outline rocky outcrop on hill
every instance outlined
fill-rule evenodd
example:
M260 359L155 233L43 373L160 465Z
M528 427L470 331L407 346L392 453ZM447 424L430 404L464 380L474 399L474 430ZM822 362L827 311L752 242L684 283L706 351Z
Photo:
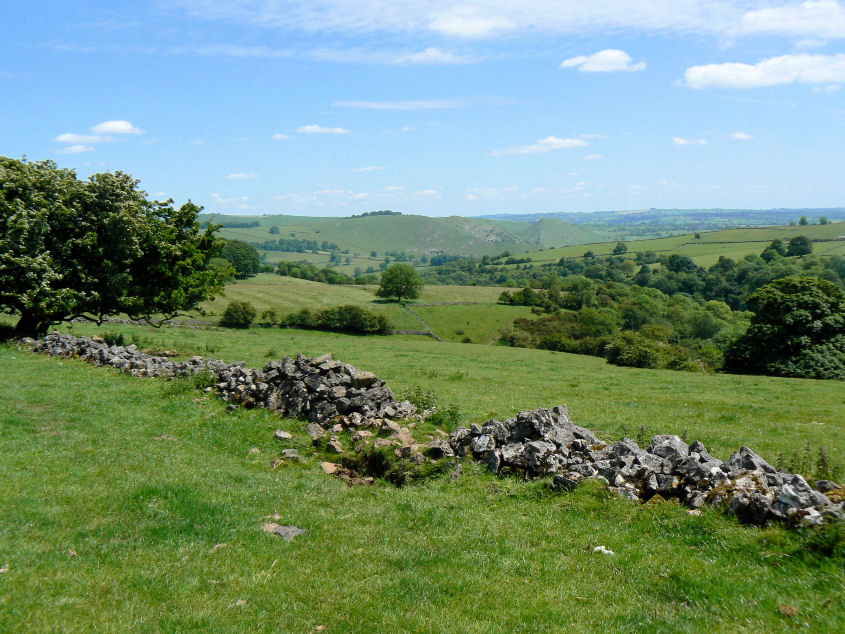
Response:
M517 416L504 421L490 420L483 424L459 428L449 438L450 449L458 456L472 455L475 459L484 461L495 473L518 473L530 477L552 475L554 488L570 490L587 478L600 478L621 495L635 500L674 499L694 509L707 505L722 507L745 523L760 524L770 520L782 520L795 524L820 524L826 519L845 519L843 508L843 489L833 482L819 481L813 489L801 475L777 470L752 450L744 446L724 462L714 458L700 441L689 445L675 435L655 435L647 448L640 448L634 439L626 438L611 444L600 439L591 431L572 423L565 405L548 410L543 408L520 412Z

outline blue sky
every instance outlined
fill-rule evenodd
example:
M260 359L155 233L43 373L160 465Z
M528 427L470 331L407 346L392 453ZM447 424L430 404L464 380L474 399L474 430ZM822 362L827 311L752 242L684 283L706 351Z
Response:
M37 160L49 158L83 176L104 170L130 172L155 198L191 199L211 212L343 215L379 209L435 215L640 209L649 207L708 208L832 207L845 205L845 45L845 3L837 0L481 0L473 3L442 0L173 0L166 2L49 2L6 0L0 8L0 154Z

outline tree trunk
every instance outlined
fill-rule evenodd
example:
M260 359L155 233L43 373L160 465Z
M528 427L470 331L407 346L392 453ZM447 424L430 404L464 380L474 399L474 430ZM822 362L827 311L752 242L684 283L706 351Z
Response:
M24 337L39 338L46 334L51 322L43 317L35 314L31 311L25 310L21 312L21 316L14 329L15 337L20 338Z

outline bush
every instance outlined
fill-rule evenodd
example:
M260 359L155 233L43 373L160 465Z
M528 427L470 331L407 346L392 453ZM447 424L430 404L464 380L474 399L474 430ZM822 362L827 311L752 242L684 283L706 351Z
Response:
M220 326L235 328L248 328L256 316L256 310L250 302L233 301L229 303L220 321Z
M605 346L604 353L608 362L614 365L630 367L647 368L656 368L661 367L662 363L664 345L638 333L629 331L623 331L615 335L609 344Z
M281 325L285 327L341 332L353 334L385 334L390 331L391 325L383 315L377 314L359 306L351 305L345 305L313 312L307 309L303 309L296 313L290 314L283 319Z

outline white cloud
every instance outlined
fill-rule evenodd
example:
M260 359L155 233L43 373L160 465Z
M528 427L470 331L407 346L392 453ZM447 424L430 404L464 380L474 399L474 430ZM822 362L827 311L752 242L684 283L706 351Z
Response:
M588 142L582 139L562 138L549 136L532 145L524 146L518 146L491 152L495 156L513 154L533 154L544 153L556 150L569 148L589 146Z
M713 64L691 67L686 70L684 84L695 89L718 88L756 88L796 83L811 84L832 84L845 83L845 54L840 53L835 55L821 55L805 54L787 55L766 59L756 64L733 63Z
M259 177L259 173L251 173L240 172L236 173L231 173L224 177L228 180L247 180L254 179Z
M112 141L115 139L107 136L97 135L86 135L71 133L65 133L56 137L55 141L62 143L81 144L93 144Z
M583 55L570 58L561 63L560 68L576 68L582 72L627 72L640 71L646 68L646 62L632 63L632 58L624 51L616 49L607 49L590 55Z
M56 151L56 153L61 154L76 154L89 152L94 151L95 148L81 144L75 144L61 149Z
M704 139L696 139L677 137L673 137L672 141L674 145L681 146L705 146L709 143Z
M402 192L406 189L405 188L404 186L395 185L393 186L388 186L384 188L384 191L388 192L399 193L397 192Z
M98 134L131 134L135 135L139 134L143 134L144 131L125 120L112 120L108 121L105 121L96 125L91 128L92 131Z
M603 154L591 154L584 157L585 160L598 160L603 158Z
M204 141L200 139L195 139L190 142L190 145L199 146L204 144Z
M290 138L289 135L282 133L275 133L277 134L273 134L272 138L275 140L286 140Z
M485 14L477 7L469 5L457 5L447 9L429 23L429 29L444 35L468 38L481 38L517 28L517 24L509 17L503 14L489 11Z
M349 134L350 131L341 127L326 127L315 124L302 126L296 130L298 133L307 134Z
M439 191L435 189L423 189L423 190L412 192L413 195L428 196L436 196L441 195Z
M395 58L395 63L400 64L463 64L473 62L474 58L464 56L460 56L453 53L444 51L436 47L429 47L422 51L408 54L402 54Z
M840 84L831 84L824 86L815 86L812 88L813 92L827 94L840 91L842 87Z
M381 171L387 169L386 167L382 166L365 166L367 167L358 168L351 170L351 174L368 172Z
M736 140L751 140L755 137L749 134L739 131L729 135L729 138Z
M809 0L798 4L790 4L748 11L743 15L739 31L747 33L764 33L794 36L810 36L818 38L845 38L845 8L834 0Z

